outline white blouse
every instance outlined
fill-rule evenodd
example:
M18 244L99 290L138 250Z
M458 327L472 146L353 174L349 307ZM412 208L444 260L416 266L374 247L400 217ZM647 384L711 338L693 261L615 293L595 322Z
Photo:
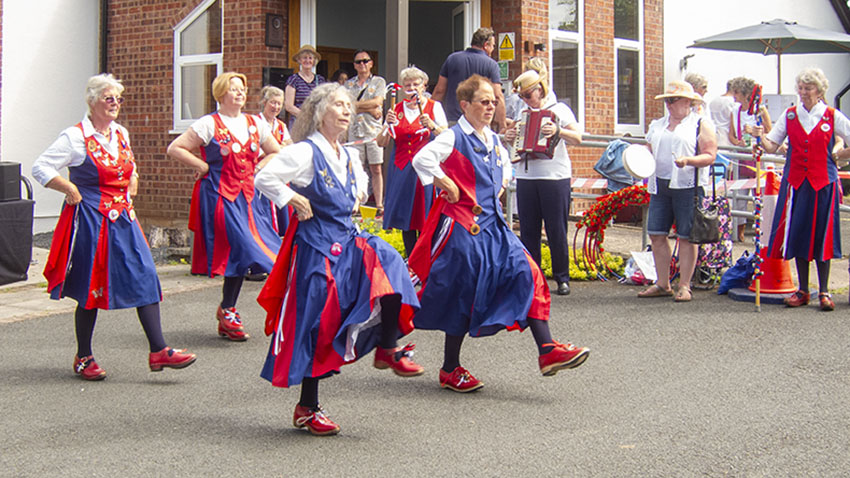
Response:
M305 140L282 148L279 153L273 155L269 161L255 176L255 187L279 207L283 207L294 197L295 193L287 184L291 183L299 187L305 187L312 182L315 174L313 163L313 149ZM333 147L321 133L315 131L308 138L317 145L329 165L332 172L341 183L345 184L347 173L346 154L338 156ZM368 177L363 168L356 149L344 147L337 143L340 153L344 149L351 157L351 162L355 178L357 194L361 201L365 200L368 183Z

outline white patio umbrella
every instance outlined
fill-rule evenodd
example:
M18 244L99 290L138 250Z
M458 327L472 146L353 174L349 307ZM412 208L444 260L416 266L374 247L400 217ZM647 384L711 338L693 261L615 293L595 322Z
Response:
M687 48L701 48L718 50L751 52L777 56L777 77L778 93L781 93L781 54L827 53L850 53L850 35L826 30L817 29L781 19L774 20L738 29L697 40Z

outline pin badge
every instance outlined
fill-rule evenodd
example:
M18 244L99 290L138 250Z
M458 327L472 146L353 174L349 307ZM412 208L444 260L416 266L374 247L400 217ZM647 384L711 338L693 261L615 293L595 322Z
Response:
M252 134L256 133L257 132L257 128L253 125L251 125L248 129L249 133Z
M230 154L230 150L226 147L221 147L220 152L222 156L227 156Z
M829 132L830 128L830 125L826 123L825 123L821 125L821 130L824 132Z
M258 147L257 143L251 143L250 148L252 152L256 152L258 151Z
M342 247L340 243L336 242L331 246L331 247L330 251L332 255L337 256L339 256L342 252Z
M134 209L131 209L129 212L129 216L132 222L136 220L136 214Z
M238 144L240 143L234 143L232 147L231 147L233 152L237 154L241 152L241 146Z
M108 214L109 219L113 222L117 220L120 214L118 210L114 209L111 209Z
M788 120L792 120L795 119L796 115L794 112L788 112L787 114L787 118Z

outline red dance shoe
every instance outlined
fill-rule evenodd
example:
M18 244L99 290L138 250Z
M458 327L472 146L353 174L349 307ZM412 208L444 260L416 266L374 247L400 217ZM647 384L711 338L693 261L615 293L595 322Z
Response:
M793 295L784 299L784 302L787 307L797 307L809 304L810 296L809 292L804 292L798 289Z
M405 377L417 376L424 373L424 368L412 361L415 345L410 343L403 348L398 347L391 349L386 349L379 347L376 348L374 363L374 368L383 369L391 368L395 374ZM402 352L400 357L397 361L395 357L398 352Z
M820 310L825 311L833 311L835 307L834 302L830 293L819 293Z
M551 345L555 347L552 350L539 356L539 366L541 371L544 376L550 376L555 375L559 370L579 367L588 357L590 352L588 348L582 347L577 348L569 343L565 345L555 342L550 344L545 344L544 347Z
M218 307L216 315L218 322L218 331L219 335L233 341L244 341L250 337L244 330L240 316L234 307L224 309Z
M174 349L170 347L166 347L158 352L150 353L149 358L149 366L151 371L160 371L165 367L178 369L187 367L196 361L196 355L192 353L187 353L185 349Z
M447 388L457 392L463 393L470 392L480 389L485 384L470 374L464 367L457 366L450 374L441 369L439 374L440 386L443 388Z
M340 427L326 416L321 408L317 406L316 408L312 409L299 405L295 408L293 419L293 425L297 428L302 428L307 427L311 434L321 436L334 435L340 432Z
M79 375L83 380L96 381L105 379L106 373L94 360L92 355L81 358L75 356L73 368L75 374Z

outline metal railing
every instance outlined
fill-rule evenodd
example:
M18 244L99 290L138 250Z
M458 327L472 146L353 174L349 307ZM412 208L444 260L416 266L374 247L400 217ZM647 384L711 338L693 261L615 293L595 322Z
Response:
M636 136L623 136L605 135L583 134L581 145L576 147L585 147L606 149L611 141L620 140L633 144L646 144L646 137ZM735 162L753 159L751 149L746 147L730 146L722 146L717 149L727 158ZM728 190L724 187L724 194L733 205L741 199L750 203L754 201L755 197L742 191L734 190ZM514 214L512 197L515 192L515 186L513 182L506 192L506 216L512 220ZM775 169L779 171L786 161L784 156L773 154L762 154L762 161L777 165ZM603 194L573 191L570 196L575 199L595 199L604 195ZM642 233L642 248L648 244L648 234L646 228L647 208L643 208ZM754 213L743 210L731 210L731 215L735 217L754 218ZM850 206L842 204L838 210L843 213L850 213Z

